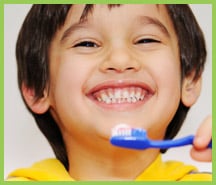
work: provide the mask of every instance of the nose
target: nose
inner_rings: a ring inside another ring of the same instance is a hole
[[[128,71],[139,71],[141,67],[141,63],[133,57],[133,55],[129,48],[123,47],[119,48],[112,48],[111,50],[106,56],[105,60],[101,63],[100,68],[101,71],[107,73],[107,72],[111,72],[122,73]]]

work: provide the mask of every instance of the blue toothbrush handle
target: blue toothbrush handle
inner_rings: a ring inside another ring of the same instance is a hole
[[[170,140],[159,141],[155,141],[151,140],[150,142],[150,146],[155,148],[159,148],[164,149],[175,147],[185,146],[186,145],[193,144],[194,136],[192,135],[188,136],[178,139]],[[208,146],[208,148],[212,148],[212,140],[211,140]]]
[[[212,138],[208,146],[208,148],[211,148],[212,150]]]
[[[190,135],[179,139],[161,140],[152,140],[147,137],[146,132],[145,130],[141,129],[132,129],[130,135],[124,136],[118,135],[120,136],[113,136],[110,141],[113,145],[126,148],[135,149],[141,150],[149,148],[155,148],[166,149],[175,147],[179,147],[187,145],[193,145],[194,137],[194,135]],[[207,148],[212,148],[212,140],[211,140]]]

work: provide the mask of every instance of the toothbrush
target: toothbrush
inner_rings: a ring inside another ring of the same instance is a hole
[[[178,147],[193,144],[194,136],[195,135],[190,135],[179,139],[169,140],[150,140],[147,136],[146,131],[140,128],[132,128],[127,125],[124,124],[120,124],[115,127],[112,131],[112,136],[110,140],[111,144],[120,147],[142,150],[149,148],[155,148],[166,149],[174,147]],[[212,139],[210,143],[209,142],[208,148],[212,148]]]

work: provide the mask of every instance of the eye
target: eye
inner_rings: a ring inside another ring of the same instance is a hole
[[[74,45],[73,47],[97,47],[99,46],[95,43],[91,41],[84,41],[80,42]]]
[[[149,38],[144,38],[146,39],[141,39],[136,42],[136,44],[145,44],[156,43],[160,43],[160,41],[155,39]]]

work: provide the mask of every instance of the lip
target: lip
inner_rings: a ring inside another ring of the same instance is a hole
[[[106,81],[98,84],[92,88],[91,88],[87,91],[86,96],[91,100],[97,105],[102,108],[109,109],[111,109],[119,111],[129,111],[129,110],[137,108],[143,105],[155,94],[155,90],[147,84],[143,82],[136,80],[112,80],[110,81]],[[114,103],[108,104],[104,102],[99,101],[95,98],[95,94],[96,94],[101,91],[103,91],[109,89],[124,89],[127,88],[138,88],[143,90],[144,92],[145,90],[145,98],[142,100],[131,103],[126,102],[120,103]]]
[[[143,82],[132,80],[116,80],[118,81],[113,80],[111,81],[109,81],[103,82],[95,86],[89,90],[86,94],[89,95],[95,92],[99,91],[103,89],[113,88],[117,88],[132,87],[139,87],[146,90],[150,93],[153,94],[154,92],[153,88],[150,87],[150,86]]]

